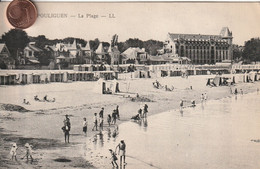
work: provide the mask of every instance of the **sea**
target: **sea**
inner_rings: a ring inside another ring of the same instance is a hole
[[[126,165],[123,165],[119,168],[125,168],[134,169],[139,168],[188,169],[256,169],[260,169],[260,94],[256,93],[243,94],[245,95],[240,94],[218,100],[209,100],[197,105],[194,108],[190,107],[184,108],[182,111],[178,109],[160,113],[146,118],[139,121],[132,121],[123,123],[116,128],[99,134],[94,137],[84,145],[84,155],[87,160],[92,159],[92,162],[100,168],[111,168],[109,149],[115,150],[115,148],[122,139],[126,144]],[[119,159],[116,163],[120,163]]]

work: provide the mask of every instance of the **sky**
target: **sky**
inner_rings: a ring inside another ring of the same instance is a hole
[[[54,3],[44,2],[35,3],[38,10],[39,17],[33,26],[25,30],[29,36],[33,36],[44,35],[50,39],[73,37],[81,38],[87,40],[91,40],[98,38],[102,41],[110,42],[113,35],[118,33],[119,41],[124,41],[130,38],[138,38],[142,40],[147,40],[151,39],[163,41],[167,38],[167,33],[195,34],[218,35],[222,27],[228,27],[233,34],[233,44],[244,45],[244,42],[254,37],[260,37],[260,3],[212,3],[177,2],[173,3],[168,2],[160,3],[71,3],[64,3],[58,2]],[[5,12],[9,2],[0,2],[0,19],[2,18],[0,29],[0,36],[13,27],[7,21]],[[49,14],[62,14],[68,16],[64,18],[51,18],[45,17]],[[108,18],[110,13],[116,18]],[[83,15],[83,18],[79,18],[78,15]],[[91,18],[95,16],[96,18]]]

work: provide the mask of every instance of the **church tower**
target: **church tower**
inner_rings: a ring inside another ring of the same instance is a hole
[[[232,45],[232,41],[233,37],[232,38],[232,33],[229,29],[228,27],[223,27],[221,30],[220,35],[222,38],[222,39],[227,41],[229,45],[228,50],[228,60],[229,60],[231,61],[233,57]]]

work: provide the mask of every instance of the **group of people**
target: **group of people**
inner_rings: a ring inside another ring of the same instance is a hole
[[[54,102],[57,100],[54,98],[51,100],[49,100],[47,95],[45,95],[41,101],[38,97],[38,95],[36,95],[35,97],[34,95],[34,99],[35,101],[46,102]]]
[[[156,80],[156,81],[152,83],[155,88],[157,89],[161,89],[165,88],[165,91],[173,91],[174,90],[174,86],[173,85],[170,87],[166,86],[168,85],[163,85],[159,82]]]
[[[148,109],[148,105],[146,103],[143,107],[142,109],[142,106],[139,110],[138,108],[138,113],[134,116],[130,118],[134,120],[139,120],[143,118],[147,118]]]
[[[184,107],[184,102],[189,102],[187,101],[183,99],[181,99],[180,102],[180,110],[182,111]],[[190,101],[191,105],[187,106],[188,107],[195,107],[196,105],[196,103],[194,99]]]
[[[236,95],[239,93],[237,88],[235,88],[234,93]],[[242,89],[240,89],[240,94],[243,95],[243,93],[244,93]]]
[[[127,163],[125,161],[126,148],[126,144],[125,144],[124,140],[121,140],[119,144],[116,147],[114,152],[112,149],[109,149],[111,156],[111,158],[110,158],[112,166],[115,167],[115,165],[118,169],[118,165],[116,161],[118,160],[117,155],[117,150],[118,148],[118,153],[120,157],[120,166],[122,166],[122,162],[123,160],[123,164],[126,165]]]
[[[94,113],[93,122],[93,126],[92,131],[94,131],[94,128],[97,132],[98,130],[98,126],[101,131],[103,130],[104,120],[104,107],[102,107],[100,113],[99,111],[99,115],[96,114],[98,113]],[[116,125],[116,121],[117,119],[120,120],[119,110],[119,106],[117,104],[116,109],[113,110],[112,115],[110,114],[107,115],[107,122],[109,126],[112,124]]]
[[[24,147],[25,147],[25,155],[20,159],[24,159],[26,157],[28,163],[30,157],[31,161],[32,162],[33,162],[32,151],[32,146],[28,143],[26,143]],[[11,159],[12,160],[14,160],[14,158],[17,162],[17,151],[18,147],[16,143],[13,143],[10,151]]]
[[[95,130],[98,131],[98,128],[101,132],[103,130],[104,122],[104,107],[102,107],[99,113],[94,113],[93,122],[92,132],[93,131]],[[63,127],[61,128],[64,133],[65,141],[65,143],[69,143],[69,139],[71,127],[71,123],[70,120],[69,115],[65,115],[65,118],[63,122]],[[116,125],[116,121],[117,119],[120,120],[119,110],[119,106],[117,105],[115,109],[113,111],[112,115],[108,114],[107,117],[107,122],[109,126],[114,125]],[[83,129],[82,129],[84,134],[87,135],[87,128],[88,124],[87,119],[85,116],[83,119]]]
[[[42,100],[38,98],[38,95],[35,95],[34,98],[35,101],[44,102],[54,102],[57,100],[54,98],[51,100],[47,98],[49,96],[45,95]],[[30,102],[25,99],[23,99],[23,104],[30,105]]]

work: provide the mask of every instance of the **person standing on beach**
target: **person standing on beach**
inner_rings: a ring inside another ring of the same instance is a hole
[[[122,164],[122,157],[124,161],[124,165],[128,164],[125,162],[126,147],[126,145],[124,141],[125,140],[121,140],[119,144],[117,146],[115,151],[115,153],[118,147],[119,149],[119,153],[118,153],[120,156],[120,167]]]
[[[204,94],[202,94],[201,97],[201,103],[203,103],[204,99]]]
[[[148,117],[147,116],[148,110],[148,105],[146,103],[144,106],[143,115],[144,113],[144,118]]]
[[[12,161],[14,157],[17,162],[16,153],[16,152],[18,148],[16,143],[13,143],[10,153]]]
[[[98,121],[97,117],[97,113],[94,113],[93,122],[94,124],[92,130],[93,132],[95,127],[97,132],[98,131],[97,127]]]
[[[64,122],[64,127],[63,125],[62,129],[64,133],[65,139],[65,143],[68,142],[69,144],[69,135],[71,134],[69,134],[71,127],[70,119],[69,119],[68,115],[65,115],[66,118],[65,119],[63,122]]]
[[[141,119],[142,117],[142,111],[141,107],[138,111],[139,118]]]
[[[182,111],[184,104],[183,100],[181,98],[180,105],[180,111]]]
[[[115,124],[116,124],[116,119],[117,117],[116,110],[113,110],[112,117],[112,123]]]
[[[86,118],[83,118],[83,131],[86,136],[87,133],[87,123]]]
[[[119,107],[118,104],[115,110],[116,110],[116,115],[118,120],[120,120],[119,111]]]
[[[120,92],[119,87],[119,83],[117,81],[116,86],[115,93],[119,93]]]
[[[99,119],[99,128],[101,132],[103,129],[103,117],[100,116]]]
[[[99,113],[99,117],[103,118],[104,112],[104,107],[102,107],[100,112]]]
[[[110,127],[111,120],[111,116],[112,115],[108,114],[107,119],[107,121]]]
[[[238,93],[237,88],[235,88],[234,94],[237,95]]]

